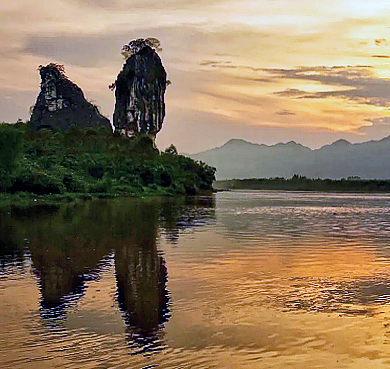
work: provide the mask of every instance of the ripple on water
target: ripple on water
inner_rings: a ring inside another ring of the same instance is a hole
[[[390,358],[388,350],[390,318],[390,242],[389,196],[262,192],[217,193],[216,200],[204,199],[194,203],[172,200],[128,201],[122,204],[96,202],[69,209],[65,213],[44,214],[44,218],[7,219],[15,233],[7,236],[8,254],[0,257],[0,345],[0,364],[7,369],[35,367],[44,368],[220,368],[306,368],[317,367],[340,368],[361,368],[368,362],[381,368]]]

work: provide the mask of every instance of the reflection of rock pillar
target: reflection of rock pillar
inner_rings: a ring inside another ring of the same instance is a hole
[[[121,310],[125,312],[127,324],[146,333],[148,332],[152,333],[164,321],[167,308],[167,294],[166,287],[167,273],[164,260],[161,256],[158,256],[154,237],[147,239],[143,239],[141,244],[132,244],[124,245],[117,249],[115,257],[115,264],[118,294],[118,300]]]

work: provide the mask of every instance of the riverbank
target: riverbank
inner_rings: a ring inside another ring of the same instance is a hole
[[[146,135],[139,135],[130,138],[122,135],[113,133],[105,127],[83,129],[73,126],[68,130],[55,132],[45,129],[32,133],[24,123],[0,124],[0,209],[15,206],[27,207],[39,203],[54,203],[103,198],[163,196],[191,196],[211,193],[214,179],[215,168],[178,154],[173,145],[161,153],[155,146],[152,139]]]
[[[357,178],[349,179],[312,179],[302,176],[294,175],[291,179],[279,178],[242,179],[222,180],[214,182],[214,187],[217,191],[221,191],[233,189],[252,190],[270,190],[293,191],[310,191],[333,192],[344,192],[349,193],[353,192],[374,193],[390,192],[390,180],[362,179]]]

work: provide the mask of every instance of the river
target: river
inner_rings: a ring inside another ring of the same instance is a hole
[[[390,359],[390,195],[260,191],[231,191],[194,199],[138,199],[98,200],[56,207],[40,207],[28,210],[14,209],[0,218],[0,368],[144,368],[389,368]]]

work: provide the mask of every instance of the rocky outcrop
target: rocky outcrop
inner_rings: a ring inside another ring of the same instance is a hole
[[[97,107],[86,100],[82,91],[79,87],[68,79],[64,74],[63,67],[55,64],[50,64],[46,66],[40,67],[39,71],[41,78],[41,90],[37,98],[37,100],[32,112],[29,125],[34,130],[39,130],[43,128],[67,130],[73,124],[81,128],[94,127],[102,125],[112,129],[109,119],[100,114]]]
[[[167,82],[167,75],[160,58],[154,49],[148,45],[141,43],[141,47],[126,60],[122,70],[118,75],[114,85],[116,98],[114,116],[114,128],[120,130],[124,130],[127,134],[144,133],[154,136],[161,130],[165,114],[165,105],[164,98]]]

